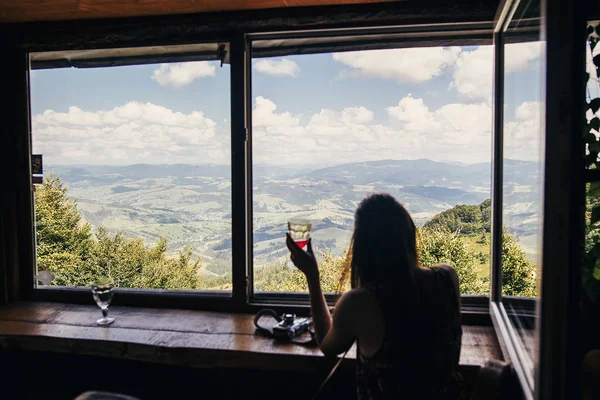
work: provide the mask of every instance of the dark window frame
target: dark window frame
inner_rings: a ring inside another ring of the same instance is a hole
[[[491,277],[490,314],[500,343],[504,358],[512,363],[526,399],[532,400],[535,392],[534,373],[527,361],[529,357],[523,347],[515,326],[511,321],[502,299],[508,299],[502,295],[502,261],[503,205],[504,142],[504,54],[505,44],[510,41],[510,37],[505,33],[520,4],[520,0],[507,0],[500,7],[494,27],[494,39],[493,110],[492,151],[493,155],[492,184],[492,220],[491,239],[492,247],[491,268],[492,272]],[[530,318],[536,319],[538,304],[537,299],[512,297],[511,299]],[[539,330],[534,333],[539,336]]]
[[[251,150],[246,139],[251,121],[250,73],[251,51],[248,45],[250,38],[265,40],[280,35],[287,38],[302,37],[332,37],[351,34],[364,35],[376,33],[396,35],[395,39],[388,42],[368,41],[361,44],[362,48],[379,48],[398,47],[398,39],[408,47],[421,45],[460,44],[470,45],[491,44],[492,21],[480,17],[488,5],[482,1],[480,8],[473,11],[454,7],[434,12],[431,17],[423,17],[422,11],[408,18],[401,8],[387,5],[329,8],[318,7],[299,11],[284,22],[277,17],[284,13],[248,13],[256,19],[240,23],[240,30],[217,27],[212,31],[193,25],[194,20],[204,21],[209,27],[213,16],[161,18],[162,27],[150,26],[157,18],[126,19],[117,29],[100,20],[87,23],[79,21],[64,23],[42,23],[32,29],[32,24],[17,24],[12,31],[18,52],[23,56],[30,52],[154,46],[230,42],[231,74],[232,215],[232,271],[233,291],[227,294],[210,292],[168,292],[153,290],[120,289],[114,303],[163,307],[195,308],[238,311],[251,311],[265,304],[280,308],[293,307],[305,311],[309,308],[307,294],[252,296],[251,256],[252,243],[248,230],[251,225],[251,195],[247,187],[251,178]],[[33,274],[29,268],[19,268],[19,299],[42,301],[46,300],[91,303],[91,299],[83,288],[66,288],[50,287],[33,289]],[[464,316],[481,314],[489,324],[489,299],[485,296],[466,296],[462,298]],[[21,209],[19,218],[26,234],[31,227],[31,237],[35,238],[33,231],[33,214]],[[20,168],[19,180],[29,190],[21,190],[31,203],[31,175]],[[34,248],[26,243],[21,245],[23,266],[34,262]],[[347,50],[354,49],[351,42],[336,43],[336,48]],[[449,23],[443,12],[456,17],[457,23]],[[322,14],[330,11],[332,16],[323,24]],[[239,18],[238,14],[222,15],[225,20]],[[332,51],[322,41],[320,51]],[[356,18],[363,10],[367,13],[365,18]],[[26,145],[30,149],[30,134]],[[328,296],[328,300],[335,301],[334,296]],[[377,15],[371,13],[380,7]],[[153,60],[145,58],[140,60],[146,62]],[[264,56],[272,56],[265,51]]]
[[[543,216],[541,267],[541,291],[538,299],[502,296],[502,271],[501,266],[503,163],[504,45],[514,40],[505,30],[523,0],[504,0],[499,6],[494,28],[494,109],[493,144],[494,161],[492,199],[492,286],[490,313],[504,357],[512,364],[521,387],[524,399],[564,399],[577,397],[580,366],[578,360],[576,338],[579,295],[579,265],[583,240],[583,230],[580,225],[585,206],[584,191],[583,141],[580,133],[583,129],[584,101],[584,70],[585,17],[586,5],[582,2],[540,0],[539,34],[528,38],[543,41],[545,50],[542,54],[544,65],[543,89],[544,93],[544,130],[543,199],[541,212]],[[536,327],[533,338],[538,355],[532,361],[509,313],[513,313]]]
[[[462,30],[458,24],[418,25],[390,27],[368,27],[325,30],[301,30],[272,33],[251,33],[239,32],[193,43],[230,43],[231,161],[232,203],[232,291],[221,292],[207,291],[170,291],[147,289],[119,289],[114,304],[223,310],[232,311],[252,311],[263,306],[272,306],[278,309],[294,308],[305,312],[309,309],[307,293],[254,293],[252,278],[252,169],[251,77],[252,41],[284,38],[289,39],[319,38],[321,48],[309,46],[307,52],[304,47],[297,47],[303,54],[328,51],[339,47],[342,51],[400,47],[405,39],[404,47],[412,47],[419,43],[419,35],[423,35],[424,45],[455,45],[463,39],[467,45],[491,44],[489,29],[492,23],[466,23]],[[52,287],[24,288],[27,294],[25,298],[38,301],[62,301],[92,304],[91,296],[85,288]],[[488,298],[484,295],[464,295],[461,301],[467,317],[487,321],[487,318],[475,318],[476,313],[488,315]],[[119,65],[180,61],[169,53],[164,58],[160,55],[137,57],[125,60],[110,58],[109,62]],[[353,47],[352,40],[329,44],[327,38],[350,37],[354,39],[369,38],[375,35],[395,35],[403,36],[382,45],[365,39]],[[105,59],[90,59],[80,64],[84,67],[107,65]],[[80,46],[59,46],[42,49],[45,51],[82,50]],[[70,66],[59,60],[54,62],[40,62],[38,68],[42,69],[51,66]],[[142,47],[164,45],[162,42],[147,42],[142,46],[134,42],[124,44],[128,47]],[[326,298],[330,304],[334,304],[336,296],[330,293]],[[273,52],[263,47],[263,57],[273,56]],[[22,277],[22,282],[31,279],[26,271]],[[194,55],[183,55],[184,60],[192,60]],[[37,52],[37,48],[31,47],[29,53]],[[289,54],[289,49],[284,49],[283,54]],[[172,44],[185,44],[190,42],[177,42]]]
[[[251,65],[252,60],[267,57],[314,54],[334,52],[402,48],[464,45],[468,46],[481,45],[492,45],[490,23],[467,23],[465,24],[441,24],[426,26],[415,25],[411,26],[355,28],[327,30],[290,31],[271,33],[252,33],[247,35],[247,64]],[[261,292],[255,293],[253,283],[253,250],[252,229],[247,231],[249,255],[248,262],[248,294],[250,303],[267,304],[285,304],[291,302],[299,304],[308,304],[308,293]],[[253,222],[252,193],[252,126],[251,113],[252,97],[246,99],[248,103],[247,146],[247,154],[249,154],[247,184],[248,189],[247,212],[248,226],[252,227]],[[468,294],[461,296],[463,312],[469,310],[465,315],[476,312],[489,313],[489,296]],[[317,44],[306,44],[281,48],[274,51],[266,47],[261,47],[258,56],[254,56],[253,42],[283,40],[317,39]],[[369,40],[374,36],[380,37],[390,35],[393,39],[381,41]],[[251,96],[251,79],[252,71],[249,67],[248,87],[246,89]],[[325,294],[329,303],[333,304],[336,298],[335,294]],[[327,39],[336,40],[328,43]]]

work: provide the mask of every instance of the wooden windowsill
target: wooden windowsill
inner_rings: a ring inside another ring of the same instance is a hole
[[[117,319],[110,327],[98,327],[95,322],[101,315],[99,308],[93,306],[43,302],[22,302],[0,307],[0,350],[19,350],[57,352],[108,357],[196,367],[271,369],[310,372],[327,371],[336,361],[322,355],[318,348],[278,343],[269,338],[255,334],[252,315],[197,311],[124,307],[112,307],[109,314]],[[460,359],[461,371],[474,372],[490,358],[502,359],[498,342],[491,326],[463,326],[462,350]],[[355,367],[356,351],[352,348],[343,364],[343,369]]]

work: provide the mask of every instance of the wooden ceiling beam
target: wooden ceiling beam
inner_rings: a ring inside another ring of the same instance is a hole
[[[214,12],[267,9],[294,7],[373,3],[395,1],[400,0],[17,0],[0,0],[0,23],[36,22],[42,21],[74,20],[149,16],[179,14],[188,14]]]
[[[497,0],[404,0],[393,3],[389,2],[340,6],[283,7],[259,10],[226,11],[222,12],[82,20],[50,21],[12,23],[0,23],[0,42],[21,47],[30,52],[77,50],[146,46],[160,46],[225,41],[238,32],[255,33],[333,29],[344,28],[365,28],[391,26],[479,23],[492,21],[497,7]]]

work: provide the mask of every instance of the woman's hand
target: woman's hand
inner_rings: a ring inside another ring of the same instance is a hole
[[[291,237],[288,232],[286,235],[286,244],[291,253],[291,260],[297,268],[305,274],[307,278],[318,278],[318,266],[312,248],[311,239],[308,240],[307,247],[307,251],[302,250]]]

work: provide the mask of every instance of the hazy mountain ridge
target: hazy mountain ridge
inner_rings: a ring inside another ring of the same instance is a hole
[[[393,195],[407,207],[419,225],[438,213],[459,204],[478,204],[490,196],[490,163],[466,165],[421,160],[386,160],[344,164],[311,170],[305,167],[253,166],[253,185],[255,264],[260,265],[271,263],[286,255],[282,240],[288,219],[296,217],[309,218],[314,221],[313,236],[321,248],[333,248],[337,253],[346,246],[353,224],[353,215],[357,205],[369,193],[386,191]],[[103,225],[113,232],[121,230],[130,237],[142,237],[148,244],[155,243],[161,235],[169,237],[169,251],[173,252],[185,245],[191,245],[196,253],[203,256],[211,270],[218,272],[228,268],[231,242],[231,167],[224,165],[189,165],[183,164],[161,165],[135,164],[127,166],[80,165],[74,166],[47,166],[46,173],[55,172],[68,187],[70,196],[76,198],[85,218],[95,226]],[[535,223],[538,195],[535,163],[505,159],[505,194],[506,218],[527,236],[529,223]]]

